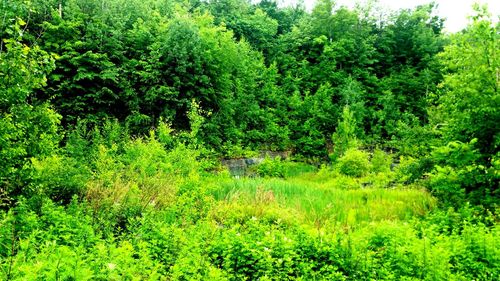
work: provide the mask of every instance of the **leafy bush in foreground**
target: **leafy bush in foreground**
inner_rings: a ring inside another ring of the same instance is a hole
[[[366,174],[370,169],[369,154],[363,151],[355,149],[350,149],[346,151],[345,155],[338,159],[337,166],[340,172],[346,175],[356,177],[360,177]]]
[[[83,280],[138,279],[159,280],[167,279],[176,280],[334,280],[428,280],[496,280],[500,275],[500,229],[497,225],[489,226],[481,221],[475,221],[471,212],[434,213],[427,219],[413,219],[407,223],[385,221],[347,230],[334,226],[330,226],[319,232],[300,223],[273,221],[253,217],[227,225],[220,225],[206,217],[193,224],[182,224],[173,210],[143,212],[141,216],[129,220],[130,226],[126,232],[106,232],[98,225],[85,204],[73,202],[66,207],[58,206],[48,200],[44,200],[38,213],[31,211],[27,201],[22,201],[10,211],[0,213],[0,276],[3,280],[68,279]],[[448,224],[449,218],[457,217],[458,224]],[[491,217],[483,221],[490,223],[496,218]]]

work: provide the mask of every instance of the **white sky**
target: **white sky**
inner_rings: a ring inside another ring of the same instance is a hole
[[[480,1],[472,0],[434,0],[434,2],[438,4],[437,13],[441,18],[446,18],[445,25],[445,29],[450,32],[455,32],[460,30],[466,26],[468,21],[467,17],[472,13],[472,4],[475,2],[484,3],[488,4],[489,11],[493,16],[494,20],[498,20],[500,13],[500,0],[478,0]],[[377,0],[384,7],[396,10],[403,8],[412,8],[418,5],[431,2],[431,0]],[[340,5],[344,5],[352,7],[358,2],[363,2],[366,0],[349,1],[351,0],[335,0]],[[308,10],[311,10],[314,5],[315,0],[302,0]],[[282,0],[283,3],[295,3],[301,0]]]

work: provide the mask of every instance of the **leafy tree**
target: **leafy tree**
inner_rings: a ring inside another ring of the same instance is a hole
[[[2,166],[0,170],[0,197],[11,197],[23,194],[29,194],[28,186],[31,168],[30,159],[34,157],[41,157],[52,154],[59,143],[58,127],[60,116],[51,109],[49,105],[37,103],[33,98],[34,89],[42,87],[46,84],[46,76],[54,67],[54,58],[36,46],[30,46],[22,43],[23,33],[23,28],[27,23],[17,17],[14,23],[7,28],[6,32],[10,37],[3,39],[6,48],[0,51],[0,95],[0,162]]]
[[[379,34],[376,39],[375,46],[377,50],[375,58],[377,62],[374,66],[377,76],[381,79],[380,92],[388,91],[392,92],[395,104],[399,111],[413,114],[423,123],[427,122],[426,107],[426,101],[429,94],[434,91],[441,78],[440,67],[435,58],[436,54],[441,51],[445,42],[441,35],[441,31],[443,27],[443,20],[433,14],[434,4],[419,6],[414,10],[403,10],[389,18],[386,22],[382,22],[380,27],[374,31]],[[377,100],[379,104],[384,102]]]
[[[338,122],[338,125],[335,132],[332,136],[333,148],[333,152],[330,156],[334,161],[345,154],[347,150],[359,147],[359,142],[356,133],[357,123],[355,118],[354,113],[349,106],[345,106],[343,109],[342,115]]]
[[[303,5],[301,5],[299,1],[295,6],[279,7],[277,1],[273,0],[263,0],[258,2],[257,6],[264,11],[265,11],[268,16],[276,20],[278,24],[277,35],[284,34],[290,32],[294,25],[296,25],[298,22],[306,13]]]
[[[498,51],[500,24],[494,24],[488,15],[487,8],[475,5],[476,15],[472,17],[470,24],[463,32],[453,35],[451,44],[438,56],[445,67],[446,74],[440,88],[437,106],[434,112],[433,124],[442,130],[444,144],[433,151],[433,157],[437,164],[436,169],[432,174],[431,180],[438,183],[447,182],[444,186],[450,186],[450,192],[456,193],[460,192],[470,200],[489,206],[497,202],[500,195],[498,189],[499,175],[495,171],[498,167],[500,140],[500,121],[499,86],[498,73],[500,65],[500,60],[497,54]],[[436,189],[440,185],[435,183]]]
[[[452,42],[439,57],[447,73],[440,87],[440,94],[438,98],[438,118],[435,122],[444,127],[445,136],[447,140],[459,140],[463,142],[469,141],[474,138],[478,138],[478,146],[483,153],[490,154],[497,152],[500,146],[500,129],[499,78],[500,58],[498,54],[500,24],[494,24],[488,16],[487,9],[475,5],[476,14],[466,29],[461,33],[452,36]]]

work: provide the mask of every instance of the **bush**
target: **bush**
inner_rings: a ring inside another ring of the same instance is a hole
[[[474,139],[468,143],[464,143],[457,141],[450,142],[445,146],[438,147],[434,148],[430,158],[434,165],[432,170],[427,174],[428,178],[428,186],[432,192],[440,198],[446,204],[450,204],[456,207],[461,206],[467,199],[474,204],[492,207],[496,205],[499,199],[498,188],[498,174],[495,168],[495,156],[489,159],[484,159],[476,145],[478,139]]]
[[[428,157],[424,157],[417,159],[410,156],[406,157],[400,156],[399,164],[395,170],[396,174],[396,178],[400,183],[409,184],[413,183],[423,178],[424,175],[432,169],[433,165],[433,161]]]
[[[285,177],[285,166],[282,160],[278,157],[272,159],[268,157],[266,157],[257,167],[257,172],[259,176],[264,177]]]
[[[355,149],[350,149],[346,151],[345,155],[341,157],[338,161],[337,166],[340,172],[346,175],[356,177],[360,177],[366,175],[370,169],[369,156],[367,152]]]
[[[56,202],[69,203],[71,199],[74,195],[80,195],[84,190],[86,184],[90,178],[90,170],[86,166],[79,162],[74,158],[56,155],[54,155],[41,159],[32,158],[32,164],[34,169],[33,176],[33,183],[35,191],[39,195],[46,195]]]
[[[392,156],[379,149],[377,149],[373,152],[371,160],[371,171],[377,173],[389,172],[391,167],[392,161]]]

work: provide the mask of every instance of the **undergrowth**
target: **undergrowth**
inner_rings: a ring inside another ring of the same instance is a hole
[[[266,159],[257,169],[260,177],[235,179],[222,167],[217,167],[200,144],[182,142],[174,144],[163,135],[160,139],[153,131],[148,138],[127,139],[116,138],[112,128],[106,132],[95,132],[92,143],[75,134],[59,155],[32,160],[36,179],[8,210],[0,211],[0,279],[5,280],[497,280],[500,276],[500,229],[496,212],[465,205],[460,208],[440,206],[434,196],[421,186],[419,180],[408,185],[407,166],[404,162],[392,168],[392,156],[378,150],[372,153],[349,150],[334,163],[317,168],[288,160]],[[88,147],[88,154],[78,154],[83,146]]]

